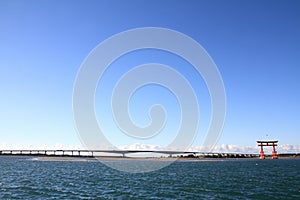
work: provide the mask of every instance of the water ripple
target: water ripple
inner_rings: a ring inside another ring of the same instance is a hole
[[[294,159],[268,160],[234,160],[222,162],[176,162],[169,166],[163,169],[149,173],[139,174],[132,174],[113,170],[98,162],[43,162],[19,158],[0,158],[0,199],[116,199],[300,199],[300,160]]]

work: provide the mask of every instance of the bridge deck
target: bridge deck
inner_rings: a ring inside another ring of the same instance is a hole
[[[258,154],[254,154],[232,153],[219,153],[209,152],[187,151],[179,151],[157,150],[0,150],[0,155],[33,155],[56,156],[88,156],[93,157],[97,156],[101,156],[101,153],[108,154],[118,154],[122,156],[123,157],[128,154],[146,153],[153,154],[163,154],[171,156],[177,155],[180,156],[190,155],[203,157],[207,156],[208,157],[254,157],[258,156]]]

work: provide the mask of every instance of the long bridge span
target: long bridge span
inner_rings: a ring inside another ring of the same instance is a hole
[[[24,156],[22,155],[39,156],[54,156],[87,157],[108,156],[110,155],[114,156],[125,157],[130,154],[146,153],[151,154],[162,154],[166,155],[170,157],[178,156],[199,157],[215,157],[220,158],[224,157],[231,158],[243,157],[245,158],[258,157],[258,154],[231,153],[220,153],[210,152],[188,151],[181,151],[159,150],[0,150],[0,155],[19,155]]]

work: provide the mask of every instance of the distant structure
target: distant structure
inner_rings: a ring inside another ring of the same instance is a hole
[[[257,141],[258,145],[260,148],[260,159],[265,159],[265,155],[263,149],[264,146],[272,146],[273,148],[272,155],[272,159],[278,159],[278,156],[276,151],[275,146],[277,146],[278,141]]]

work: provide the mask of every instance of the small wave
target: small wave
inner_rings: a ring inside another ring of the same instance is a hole
[[[34,161],[38,161],[40,159],[36,157],[32,158],[28,158],[28,160]]]

